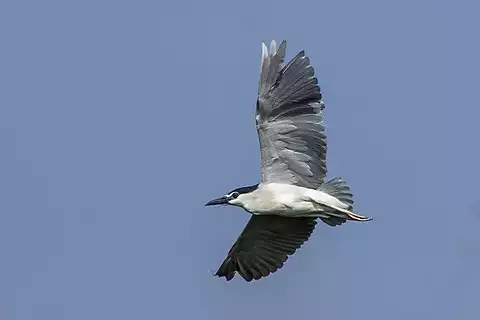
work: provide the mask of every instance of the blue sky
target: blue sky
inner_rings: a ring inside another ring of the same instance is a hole
[[[3,151],[0,160],[0,320],[47,319],[266,319],[478,319],[480,312],[477,301],[480,282],[480,200],[478,79],[480,72],[478,1],[352,1],[157,1],[7,1],[0,2],[0,145]],[[320,223],[310,241],[289,260],[283,269],[260,282],[246,283],[238,278],[228,283],[212,276],[250,217],[238,208],[204,208],[203,203],[236,187],[259,182],[259,147],[253,120],[260,63],[261,41],[288,40],[287,59],[304,48],[315,68],[324,95],[328,143],[328,177],[343,176],[353,188],[358,212],[375,218],[368,224],[350,223],[334,229]]]

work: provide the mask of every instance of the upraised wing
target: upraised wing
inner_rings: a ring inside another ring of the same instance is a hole
[[[313,68],[308,58],[302,50],[289,62],[284,66],[284,59],[286,51],[286,41],[282,42],[276,51],[276,42],[272,40],[269,51],[262,42],[262,56],[258,98],[256,112],[256,124],[260,142],[262,171],[262,182],[274,182],[291,184],[316,189],[322,184],[326,174],[326,158],[327,144],[322,112],[324,105],[320,88]]]

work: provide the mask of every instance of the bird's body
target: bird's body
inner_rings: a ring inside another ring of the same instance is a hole
[[[256,190],[250,193],[242,194],[230,203],[235,206],[237,202],[242,204],[242,207],[247,211],[255,215],[278,215],[286,217],[315,217],[330,218],[332,215],[342,217],[349,214],[355,215],[349,211],[350,205],[327,193],[321,190],[315,190],[308,188],[287,184],[276,183],[271,183],[267,184],[260,184]]]
[[[242,201],[244,209],[253,214],[260,215],[271,215],[273,214],[288,217],[294,217],[309,216],[314,213],[318,218],[316,203],[325,202],[337,202],[338,205],[342,203],[336,199],[322,192],[307,188],[286,184],[274,183],[268,184],[260,184],[257,190],[252,193],[241,195],[237,198]]]
[[[282,42],[277,51],[276,42],[272,40],[269,50],[262,42],[262,51],[259,86],[255,119],[261,152],[261,183],[233,190],[223,197],[210,201],[206,205],[228,204],[241,207],[252,214],[250,220],[216,273],[217,276],[231,280],[237,272],[247,281],[265,277],[281,268],[286,260],[307,241],[314,230],[318,218],[330,226],[340,225],[348,221],[366,221],[371,220],[354,212],[352,195],[348,186],[342,178],[335,178],[325,182],[327,145],[323,117],[324,104],[316,76],[307,56],[301,51],[285,65],[286,41]]]

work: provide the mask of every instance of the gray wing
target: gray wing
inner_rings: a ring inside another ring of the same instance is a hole
[[[262,171],[262,182],[275,182],[286,183],[316,189],[322,184],[326,174],[326,156],[327,144],[322,112],[324,105],[320,88],[312,66],[309,59],[302,50],[287,64],[283,64],[286,51],[286,41],[282,42],[276,51],[276,42],[272,41],[269,53],[264,43],[262,46],[261,70],[256,112],[256,124],[260,143]]]
[[[267,216],[253,215],[221,265],[215,275],[220,277],[224,277],[229,281],[233,278],[236,271],[248,282],[265,277],[281,268],[290,255],[291,255],[307,241],[315,228],[316,223],[315,218],[289,218],[271,215]]]

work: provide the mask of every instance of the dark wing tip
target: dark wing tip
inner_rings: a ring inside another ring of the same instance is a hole
[[[217,276],[221,278],[222,277],[224,277],[225,278],[227,282],[233,279],[235,275],[235,271],[233,271],[226,273],[220,272],[220,269],[219,272],[218,270],[216,274],[215,272],[215,276]]]
[[[236,268],[234,262],[230,257],[227,257],[221,265],[215,274],[215,276],[221,277],[225,277],[227,281],[229,281],[233,279],[235,275]]]

